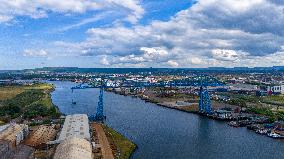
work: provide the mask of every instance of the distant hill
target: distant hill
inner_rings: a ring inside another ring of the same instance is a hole
[[[34,72],[33,73],[45,72],[60,73],[64,72],[73,73],[71,72],[78,73],[110,73],[108,74],[117,73],[155,73],[167,73],[171,74],[180,73],[186,73],[190,72],[197,73],[212,73],[217,72],[215,73],[222,72],[234,72],[239,73],[244,72],[259,72],[284,71],[284,66],[275,66],[271,67],[255,67],[251,68],[247,67],[237,67],[231,68],[219,67],[197,68],[89,68],[67,67],[47,67],[31,69],[9,71],[2,70],[1,72],[0,70],[0,74],[11,73],[13,74],[24,73]]]

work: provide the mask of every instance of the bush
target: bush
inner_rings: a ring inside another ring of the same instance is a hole
[[[0,107],[0,117],[11,118],[13,119],[19,117],[21,114],[25,118],[31,119],[39,116],[46,117],[46,116],[57,117],[60,115],[55,107],[52,103],[51,98],[49,92],[46,92],[45,89],[30,89],[32,90],[27,90],[22,93],[19,94],[13,98],[2,102],[3,107]]]

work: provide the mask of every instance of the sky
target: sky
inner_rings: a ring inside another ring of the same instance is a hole
[[[192,68],[215,67],[231,67],[284,66],[284,0],[278,0],[0,0],[0,70],[7,70],[46,67],[98,67],[102,68],[139,67]]]

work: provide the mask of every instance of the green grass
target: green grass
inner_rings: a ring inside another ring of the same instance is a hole
[[[269,104],[272,104],[284,106],[284,97],[279,95],[270,95],[272,96],[267,96],[262,99],[262,102]]]
[[[2,87],[1,89],[3,94],[2,98],[6,95],[5,91],[10,93],[7,94],[13,94],[13,96],[8,98],[6,97],[1,99],[6,99],[1,101],[0,113],[0,117],[5,120],[8,121],[11,119],[17,118],[17,117],[21,116],[26,119],[31,119],[39,116],[44,117],[54,117],[59,116],[59,113],[56,108],[53,104],[52,102],[50,92],[54,89],[53,85],[45,84],[35,84],[31,86],[18,86]]]
[[[25,91],[24,87],[18,86],[8,86],[6,87],[0,87],[0,101],[2,101],[13,98],[17,95]]]
[[[110,141],[110,143],[114,143],[118,151],[119,152],[115,152],[118,154],[118,158],[121,159],[129,159],[131,155],[134,151],[136,149],[136,145],[126,138],[117,132],[110,128],[104,125],[103,124],[104,131],[105,129],[106,135],[113,141]]]
[[[0,86],[0,101],[4,101],[10,99],[11,99],[24,92],[27,90],[43,90],[52,91],[54,88],[54,86],[50,84],[42,83],[44,84],[34,84],[30,86]]]
[[[6,123],[0,120],[0,126],[5,124]]]

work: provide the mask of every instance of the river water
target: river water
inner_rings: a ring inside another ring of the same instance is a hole
[[[107,92],[104,93],[105,114],[107,117],[106,124],[122,134],[137,144],[138,148],[134,153],[132,157],[134,159],[203,159],[237,159],[250,158],[248,159],[284,158],[284,141],[275,140],[255,133],[244,128],[234,128],[230,127],[224,122],[216,121],[197,115],[160,107],[150,103],[146,103],[142,100],[130,97],[122,96]],[[95,89],[75,90],[73,94],[70,88],[76,84],[69,82],[53,82],[56,86],[55,90],[52,94],[52,98],[55,105],[59,107],[60,111],[66,114],[81,113],[90,114],[95,113],[98,100],[99,90]],[[78,103],[75,105],[71,105],[72,97]]]

